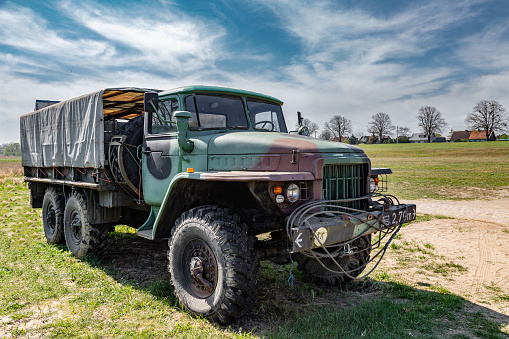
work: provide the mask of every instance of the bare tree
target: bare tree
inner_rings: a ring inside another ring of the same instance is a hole
[[[383,135],[386,134],[390,135],[395,128],[392,124],[391,120],[388,114],[384,113],[377,113],[372,116],[373,121],[369,122],[368,128],[368,132],[378,136],[378,143],[381,143],[383,140]]]
[[[365,137],[365,133],[361,131],[359,132],[355,132],[354,135],[357,139],[359,139],[363,137],[364,135]]]
[[[302,120],[302,126],[304,126],[308,128],[309,132],[309,136],[311,136],[316,132],[319,130],[319,125],[306,118],[305,118],[303,119]],[[299,127],[297,123],[297,128]]]
[[[429,143],[431,141],[431,137],[435,134],[441,132],[443,128],[447,126],[447,122],[443,119],[441,114],[436,107],[429,106],[425,106],[420,108],[417,117],[419,121],[418,126],[422,128],[424,134],[426,134]]]
[[[409,139],[411,135],[411,132],[409,128],[405,126],[401,126],[401,127],[398,126],[396,130],[396,132],[397,142],[401,142],[404,143],[409,142]]]
[[[504,131],[507,126],[507,117],[505,108],[501,104],[494,100],[483,100],[478,102],[474,108],[474,112],[468,114],[465,123],[473,130],[485,130],[487,141],[491,132]]]
[[[407,137],[407,138],[411,136],[411,132],[409,128],[405,126],[400,126],[402,127],[398,127],[398,136],[400,136]]]
[[[352,133],[352,125],[351,120],[348,119],[339,115],[334,115],[329,121],[325,123],[324,128],[327,132],[328,130],[333,137],[330,139],[336,138],[341,141],[342,136],[348,133]]]
[[[320,139],[327,140],[331,140],[333,137],[330,131],[329,130],[325,130],[323,131],[322,131],[319,137]]]

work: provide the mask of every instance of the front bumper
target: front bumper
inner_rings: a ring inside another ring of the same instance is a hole
[[[409,222],[416,219],[416,204],[400,204],[396,205],[388,204],[379,204],[366,211],[350,210],[339,207],[334,208],[333,202],[322,202],[314,206],[312,204],[306,208],[297,209],[288,219],[287,229],[289,237],[293,243],[292,253],[308,250],[324,246],[335,245],[341,246],[346,244],[351,240],[359,236],[365,235],[379,231],[390,231],[405,223]]]

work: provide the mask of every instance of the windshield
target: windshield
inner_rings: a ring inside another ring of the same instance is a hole
[[[251,119],[251,123],[254,129],[259,130],[281,132],[287,132],[286,126],[284,120],[281,108],[281,106],[276,104],[253,99],[248,99],[247,104]]]
[[[218,129],[234,128],[247,129],[248,126],[243,103],[240,97],[225,95],[212,95],[196,94],[185,98],[186,110],[193,113],[189,123],[189,130]]]

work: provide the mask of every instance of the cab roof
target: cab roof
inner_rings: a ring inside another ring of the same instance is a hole
[[[159,93],[159,96],[163,98],[167,96],[178,94],[193,93],[219,93],[234,94],[238,95],[271,101],[276,103],[281,106],[283,103],[282,101],[276,98],[263,94],[255,92],[238,89],[223,87],[212,86],[198,85],[193,85],[191,86],[186,86],[168,90]]]

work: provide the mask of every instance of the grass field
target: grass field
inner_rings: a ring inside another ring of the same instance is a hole
[[[410,199],[428,198],[441,199],[470,199],[495,197],[509,188],[509,142],[499,142],[484,143],[451,143],[407,144],[360,145],[371,159],[373,167],[388,167],[393,170],[393,174],[389,175],[389,191],[399,197]]]
[[[369,278],[340,287],[333,288],[304,280],[297,270],[293,270],[296,279],[293,289],[287,282],[290,267],[263,262],[259,298],[251,314],[231,327],[224,328],[193,317],[180,309],[172,291],[165,268],[166,242],[153,242],[135,237],[126,227],[119,227],[110,235],[109,253],[101,257],[90,257],[82,261],[75,259],[64,247],[46,244],[39,210],[29,208],[28,190],[22,182],[19,159],[0,158],[0,337],[13,338],[39,337],[46,338],[181,338],[333,338],[430,338],[443,337],[460,339],[473,337],[494,338],[507,338],[500,325],[487,317],[487,311],[439,285],[413,286],[401,279],[394,278],[389,271],[378,270]],[[508,187],[509,143],[485,143],[478,144],[371,145],[363,147],[376,167],[392,167],[394,173],[390,179],[398,193],[408,198],[432,197],[437,198],[459,198],[458,192],[498,192],[500,186]],[[398,255],[398,251],[404,252],[406,262],[424,262],[435,255],[432,247],[425,244],[402,244],[408,248],[392,248],[388,255]],[[429,274],[441,275],[449,271],[461,275],[461,268],[452,264],[441,267],[430,267]],[[433,217],[420,215],[422,222]]]

